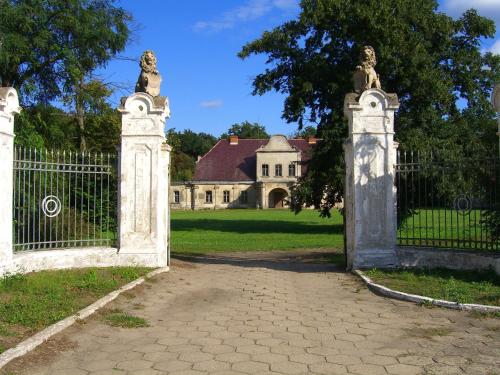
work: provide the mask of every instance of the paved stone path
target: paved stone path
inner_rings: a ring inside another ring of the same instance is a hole
[[[74,326],[30,354],[12,363],[7,369],[11,374],[90,375],[151,375],[155,374],[190,375],[215,374],[355,374],[366,375],[389,374],[401,375],[410,374],[500,374],[500,319],[475,319],[470,313],[420,307],[413,304],[386,299],[372,294],[353,275],[344,273],[329,264],[314,264],[317,253],[298,260],[281,253],[268,255],[236,254],[229,258],[203,258],[195,262],[175,261],[172,271],[156,278],[130,294],[121,297],[111,306],[145,318],[151,323],[151,327],[134,329],[113,328],[103,323],[102,316],[96,316],[84,323]]]

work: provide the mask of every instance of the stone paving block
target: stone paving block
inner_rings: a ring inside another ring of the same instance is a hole
[[[400,364],[395,364],[391,365],[385,366],[386,369],[389,374],[400,375],[419,375],[424,373],[421,367],[414,366],[410,365]]]
[[[212,372],[224,370],[227,370],[231,368],[231,366],[229,363],[215,360],[208,360],[206,361],[198,362],[193,365],[193,369],[196,370],[208,372]]]
[[[341,365],[330,363],[319,363],[315,364],[309,365],[309,370],[314,373],[325,375],[339,375],[348,374],[347,369],[346,367]]]
[[[432,358],[423,356],[407,355],[408,356],[400,356],[398,357],[398,361],[403,364],[422,366],[428,365],[434,363],[433,359]]]
[[[91,371],[102,370],[115,367],[116,363],[117,362],[113,361],[105,359],[106,360],[94,360],[87,362],[84,363],[80,363],[78,367],[83,370]]]
[[[348,372],[353,374],[362,375],[380,375],[387,374],[387,373],[384,367],[382,366],[367,364],[359,364],[355,365],[351,365],[347,366]]]
[[[269,365],[265,363],[258,362],[252,361],[245,361],[243,362],[239,362],[232,365],[232,369],[239,372],[247,374],[255,374],[267,372],[269,369]]]
[[[235,347],[228,345],[220,344],[216,344],[218,345],[204,345],[201,350],[204,352],[214,354],[218,354],[234,352],[235,351]]]
[[[373,355],[370,355],[366,356],[362,356],[361,358],[362,362],[369,364],[382,365],[388,365],[397,364],[398,362],[395,358],[387,356]]]
[[[251,344],[253,345],[244,345],[236,347],[236,351],[240,353],[255,354],[259,354],[266,353],[270,351],[270,348],[265,346]]]
[[[280,354],[267,353],[263,354],[258,354],[252,355],[252,360],[259,362],[262,362],[270,364],[272,363],[288,361],[288,356],[286,355]]]
[[[131,360],[127,361],[119,362],[116,366],[116,368],[126,370],[128,371],[146,369],[150,368],[153,366],[153,362],[145,360]]]
[[[183,354],[182,352],[178,358],[179,360],[194,363],[211,360],[213,359],[214,355],[209,353],[199,352],[184,352]]]
[[[169,360],[173,360],[177,359],[180,355],[179,353],[175,353],[164,351],[163,352],[147,353],[142,356],[143,359],[146,360],[153,362],[163,362]],[[128,358],[133,360],[135,358]]]
[[[304,374],[308,372],[308,368],[307,365],[302,364],[288,361],[285,361],[281,362],[271,363],[271,370],[278,373],[287,374]]]
[[[172,361],[167,361],[155,363],[152,368],[162,371],[170,372],[184,370],[190,369],[192,366],[192,364],[188,362],[176,360],[170,360]]]

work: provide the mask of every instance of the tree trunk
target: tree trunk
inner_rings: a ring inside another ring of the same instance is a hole
[[[85,152],[87,149],[87,145],[85,135],[85,121],[84,116],[85,118],[83,99],[83,89],[84,81],[83,83],[83,76],[78,83],[79,88],[76,91],[75,110],[76,108],[76,117],[79,130],[80,140],[80,151]]]

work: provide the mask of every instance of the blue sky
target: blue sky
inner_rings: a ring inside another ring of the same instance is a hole
[[[232,124],[246,120],[263,124],[270,134],[289,134],[296,130],[296,124],[286,124],[281,118],[283,96],[273,93],[255,97],[251,95],[251,78],[265,69],[265,56],[255,57],[242,61],[236,55],[244,44],[259,37],[261,33],[299,15],[298,0],[189,0],[185,1],[171,0],[150,0],[146,2],[134,0],[123,0],[119,3],[132,14],[138,26],[134,39],[121,55],[138,60],[144,50],[151,49],[157,54],[159,70],[163,77],[162,94],[170,97],[171,117],[166,126],[178,130],[191,129],[197,132],[207,132],[217,136],[226,131]],[[112,104],[117,105],[119,98],[132,92],[139,72],[138,62],[119,59],[110,63],[101,74],[106,80],[128,84],[129,89],[115,94]],[[471,5],[500,24],[500,0],[440,0],[441,10],[456,17]],[[496,39],[485,42],[483,48],[500,53],[500,31]]]

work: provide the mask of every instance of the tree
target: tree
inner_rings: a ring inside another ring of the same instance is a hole
[[[217,138],[210,134],[204,133],[205,132],[196,133],[189,129],[182,132],[183,133],[178,133],[180,144],[180,150],[184,153],[197,160],[198,156],[202,156],[210,150],[214,146],[217,141]]]
[[[343,118],[343,103],[345,94],[353,91],[351,78],[363,45],[372,45],[377,52],[377,72],[381,75],[383,90],[398,93],[401,104],[396,120],[397,137],[403,148],[447,148],[456,152],[471,152],[471,145],[483,147],[494,130],[493,114],[489,99],[493,84],[500,79],[500,56],[480,52],[481,38],[492,38],[496,32],[494,22],[478,15],[474,10],[466,11],[458,21],[437,11],[438,3],[434,0],[411,1],[405,0],[302,0],[300,17],[263,34],[260,38],[244,46],[238,55],[243,59],[255,54],[268,55],[267,69],[253,80],[253,93],[260,95],[273,90],[287,95],[284,103],[283,118],[289,122],[296,122],[301,129],[305,121],[317,124],[318,134],[324,141],[316,148],[306,176],[294,187],[293,208],[297,211],[305,204],[320,208],[327,216],[331,207],[342,199],[344,172],[342,143],[347,134],[346,124]],[[464,108],[457,106],[457,99],[463,99]],[[449,133],[456,134],[450,140]],[[461,137],[461,131],[467,138]]]
[[[111,58],[124,49],[130,33],[129,28],[130,16],[124,9],[114,6],[115,0],[3,0],[0,4],[0,35],[1,39],[0,58],[0,82],[2,86],[13,86],[26,96],[44,101],[59,97],[63,93],[76,92],[85,75],[98,67],[104,66]]]
[[[315,137],[317,132],[316,128],[313,126],[309,125],[301,129],[299,129],[291,135],[293,136],[291,137],[298,138],[302,138]]]
[[[62,97],[74,110],[79,130],[80,148],[84,152],[87,148],[85,133],[85,115],[91,105],[95,103],[94,96],[99,87],[89,78],[94,70],[105,65],[108,61],[125,48],[130,35],[129,24],[132,18],[124,9],[114,6],[115,0],[5,0],[0,3],[0,82],[2,86],[12,86],[19,90],[24,103],[30,100],[40,101],[46,103],[50,100]]]
[[[240,124],[237,123],[232,125],[229,129],[228,132],[221,135],[221,139],[228,138],[229,135],[235,135],[243,139],[265,139],[269,138],[269,134],[266,131],[264,126],[257,123],[252,123],[245,121]]]

